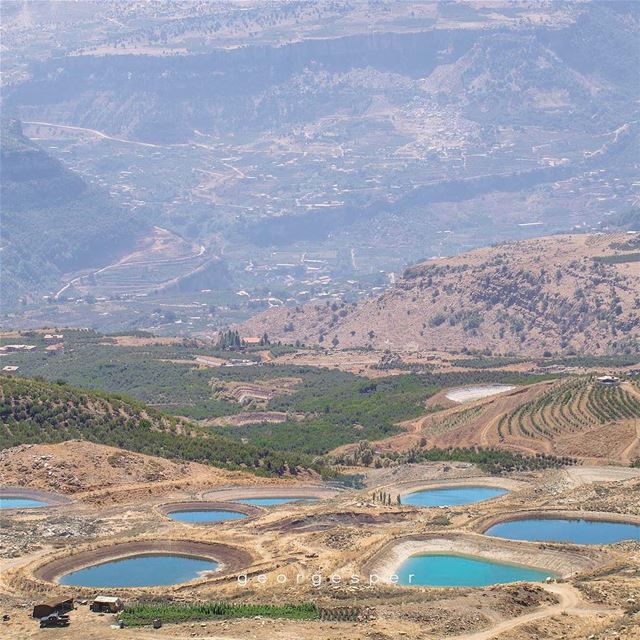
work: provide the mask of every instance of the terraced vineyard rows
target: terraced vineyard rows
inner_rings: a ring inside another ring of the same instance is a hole
[[[503,415],[499,421],[497,429],[500,442],[510,437],[541,438],[551,440],[558,435],[587,430],[604,424],[640,418],[640,399],[627,391],[621,386],[608,386],[599,384],[593,377],[570,379],[553,386],[535,399],[522,405],[510,413]]]
[[[468,424],[472,420],[479,416],[483,412],[483,407],[473,407],[457,411],[439,419],[435,417],[431,419],[430,423],[425,425],[424,432],[430,435],[437,435],[449,432]]]

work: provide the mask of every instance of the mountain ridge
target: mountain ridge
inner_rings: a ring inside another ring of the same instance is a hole
[[[2,206],[3,232],[2,279],[3,283],[2,302],[6,310],[37,299],[37,294],[44,294],[59,283],[61,275],[68,271],[104,264],[132,248],[147,228],[146,223],[133,217],[111,200],[107,193],[97,186],[90,184],[23,134],[20,121],[14,119],[3,119],[0,152],[2,163]]]
[[[486,350],[496,354],[543,355],[547,353],[637,353],[640,349],[640,257],[638,235],[617,233],[608,235],[562,235],[501,244],[449,258],[438,258],[409,267],[393,286],[379,296],[348,305],[340,302],[313,302],[301,307],[272,309],[243,324],[240,329],[246,334],[268,333],[271,339],[332,347],[387,349],[395,351],[448,350],[453,351]]]

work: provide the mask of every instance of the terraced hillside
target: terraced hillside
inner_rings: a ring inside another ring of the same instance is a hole
[[[144,296],[154,293],[167,292],[179,290],[189,291],[197,287],[208,286],[214,281],[219,285],[228,281],[227,269],[218,258],[206,252],[205,248],[182,238],[169,230],[156,226],[138,244],[135,250],[113,263],[89,273],[84,272],[70,279],[69,285],[57,292],[56,299],[73,292],[84,296],[91,295],[95,297],[134,296]]]
[[[564,432],[573,432],[608,423],[640,418],[640,400],[620,386],[606,386],[594,383],[592,379],[579,379],[567,381],[549,390],[536,399],[521,406],[511,414],[503,416],[498,425],[498,435],[502,439],[515,434],[527,437],[536,437],[551,438]]]
[[[495,424],[495,434],[499,443],[519,443],[531,448],[557,452],[571,453],[575,455],[592,455],[615,458],[628,462],[640,453],[640,395],[636,386],[628,382],[618,386],[606,386],[589,377],[565,380],[555,384],[535,398],[504,414]]]
[[[528,385],[520,385],[509,391],[462,405],[446,408],[403,423],[404,432],[375,443],[375,449],[384,453],[410,451],[424,454],[430,450],[447,450],[458,448],[500,449],[514,451],[530,456],[541,455],[626,465],[640,459],[640,388],[636,382],[624,381],[618,386],[605,386],[598,382],[595,376],[581,376],[548,380]],[[436,405],[439,396],[431,399]]]
[[[252,446],[201,430],[187,422],[155,411],[133,400],[44,381],[0,376],[0,450],[26,443],[54,443],[80,439],[162,457],[207,463],[224,468],[245,469],[261,474],[285,475],[297,473],[313,466],[308,458],[292,453],[277,453],[267,447]]]

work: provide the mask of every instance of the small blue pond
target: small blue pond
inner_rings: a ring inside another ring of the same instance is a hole
[[[245,504],[257,506],[271,506],[294,502],[312,502],[317,500],[317,498],[301,497],[272,497],[266,498],[249,498],[238,500],[236,501]]]
[[[200,523],[205,523],[220,522],[228,520],[234,520],[247,517],[246,514],[237,511],[217,510],[191,510],[189,511],[177,511],[168,513],[169,517],[175,520],[183,522]]]
[[[15,497],[0,497],[0,509],[19,508],[30,508],[46,506],[47,503],[42,501],[31,499]]]
[[[640,540],[640,525],[630,523],[601,521],[578,519],[525,519],[509,521],[497,524],[489,528],[485,533],[487,535],[518,540],[534,541],[567,542],[578,544],[609,544],[625,540]]]
[[[170,585],[189,581],[199,577],[200,572],[207,571],[213,571],[218,567],[218,563],[212,560],[169,554],[152,554],[119,559],[95,565],[66,574],[59,579],[60,584],[66,585],[96,587],[106,588],[111,587],[140,587],[162,585]]]
[[[479,587],[488,585],[521,581],[542,582],[546,577],[554,575],[547,571],[543,571],[527,567],[495,562],[487,560],[452,554],[430,554],[412,556],[403,563],[398,572],[400,585],[452,587]]]
[[[451,487],[422,490],[403,496],[402,502],[407,505],[425,507],[456,506],[480,502],[506,494],[508,491],[504,489],[480,486],[462,486],[460,487]]]

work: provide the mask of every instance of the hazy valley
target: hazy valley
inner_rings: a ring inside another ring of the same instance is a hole
[[[6,74],[4,113],[20,118],[24,132],[66,167],[109,194],[112,211],[98,217],[116,221],[122,210],[128,213],[128,239],[139,238],[143,266],[120,267],[105,254],[68,262],[34,288],[33,264],[13,277],[16,289],[5,301],[22,322],[39,327],[54,312],[59,324],[191,333],[211,330],[266,308],[328,298],[355,300],[387,284],[410,263],[433,256],[446,256],[498,241],[567,232],[634,227],[629,217],[637,197],[637,80],[630,71],[639,55],[633,25],[637,18],[632,5],[600,3],[511,10],[504,7],[389,6],[382,12],[362,4],[326,3],[255,8],[238,16],[232,9],[207,17],[205,4],[190,21],[173,5],[169,29],[162,14],[144,16],[148,26],[132,32],[117,30],[117,21],[142,7],[104,4],[105,23],[78,8],[40,14],[34,5],[7,2],[8,23],[42,41],[40,54],[22,56],[20,72]],[[91,35],[90,42],[54,48],[36,26],[48,22],[72,33],[77,19]],[[154,226],[179,236],[167,255],[145,252],[154,242]],[[107,228],[96,229],[119,260],[128,253],[107,221]],[[368,14],[381,17],[375,34],[368,34]],[[25,240],[8,236],[13,248],[22,251]],[[197,46],[201,39],[221,42],[219,48]],[[317,16],[328,22],[318,38]],[[248,38],[253,18],[257,42]],[[295,23],[296,37],[284,37]],[[75,243],[73,227],[66,235]]]

